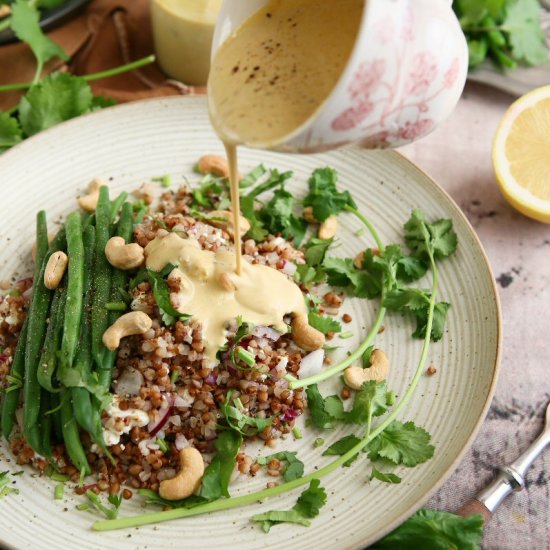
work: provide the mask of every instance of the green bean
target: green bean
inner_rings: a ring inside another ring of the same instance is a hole
[[[51,438],[52,428],[52,419],[51,415],[46,414],[51,407],[51,394],[43,389],[41,391],[40,424],[41,446],[42,454],[51,460],[52,457]]]
[[[65,277],[60,286],[55,291],[50,310],[48,326],[46,332],[44,344],[37,372],[37,378],[39,383],[42,387],[50,392],[54,392],[58,391],[53,384],[53,377],[56,369],[58,358],[58,352],[62,337],[67,293]]]
[[[84,249],[82,235],[81,217],[79,212],[73,212],[67,217],[66,224],[68,263],[68,272],[66,305],[61,346],[61,366],[63,372],[71,368],[73,364],[80,331],[80,326],[82,318],[84,281]]]
[[[68,456],[75,467],[89,475],[91,471],[87,460],[86,455],[81,443],[78,427],[73,414],[73,409],[70,392],[64,391],[61,396],[62,402],[60,411],[61,415],[62,432],[64,441]]]
[[[114,221],[120,209],[125,202],[128,196],[128,192],[121,192],[111,203],[111,221]]]
[[[23,433],[28,444],[36,451],[40,451],[40,439],[36,429],[40,411],[40,402],[41,392],[37,377],[38,364],[46,330],[46,323],[50,305],[51,293],[44,285],[44,272],[49,257],[63,241],[56,236],[49,248],[47,248],[47,228],[45,212],[41,211],[37,216],[37,249],[35,275],[33,283],[33,294],[27,315],[29,320],[25,346],[25,357],[23,393],[24,397],[23,420]]]
[[[91,351],[91,321],[90,317],[93,298],[93,284],[92,269],[95,250],[95,227],[89,226],[84,233],[83,239],[84,243],[84,266],[85,272],[84,297],[84,313],[81,327],[80,338],[74,368],[78,373],[83,383],[91,377],[92,356]],[[72,387],[71,391],[73,411],[78,424],[89,433],[93,440],[110,456],[105,447],[102,434],[100,416],[95,412],[89,390],[84,387]]]
[[[108,188],[105,186],[100,188],[100,193],[96,211],[96,239],[94,263],[93,294],[93,304],[91,314],[92,356],[97,368],[101,368],[103,363],[105,350],[102,340],[103,334],[108,329],[109,313],[104,306],[110,300],[111,282],[111,267],[105,255],[105,248],[110,236],[109,231],[110,217],[111,213]]]
[[[52,417],[53,431],[55,435],[56,441],[60,443],[63,441],[62,424],[61,420],[60,401],[60,393],[52,393],[50,396],[50,403],[51,407],[50,411],[55,411],[49,413]]]
[[[15,414],[18,405],[21,387],[13,387],[8,392],[4,394],[2,405],[1,426],[1,432],[7,441],[13,429],[15,418]],[[25,349],[28,327],[28,315],[25,320],[21,331],[11,367],[10,374],[14,379],[22,381],[24,376],[25,362]]]
[[[120,218],[117,229],[117,236],[122,237],[127,244],[132,241],[133,231],[132,206],[130,203],[125,203],[122,208]],[[112,370],[116,357],[116,351],[105,351],[103,368],[99,369],[99,382],[108,390],[110,386]],[[128,275],[126,271],[115,269],[113,272],[110,299],[113,301],[120,300],[120,289],[125,290],[128,280]],[[109,311],[109,326],[115,322],[121,315],[121,311]]]

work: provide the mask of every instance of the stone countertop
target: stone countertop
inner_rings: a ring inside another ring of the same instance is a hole
[[[402,153],[433,177],[453,198],[467,216],[486,250],[496,279],[502,305],[503,339],[500,376],[491,409],[472,447],[454,474],[429,502],[427,507],[455,511],[492,480],[495,466],[511,463],[542,430],[544,409],[550,400],[550,245],[550,226],[531,220],[511,208],[502,197],[494,176],[491,159],[492,140],[500,119],[515,98],[479,84],[469,84],[458,106],[448,121],[425,139],[401,149]],[[526,490],[512,495],[503,503],[486,527],[483,548],[487,550],[550,550],[550,448],[534,464],[528,473]]]

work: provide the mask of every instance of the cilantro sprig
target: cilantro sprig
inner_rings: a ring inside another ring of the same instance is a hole
[[[548,61],[548,52],[545,42],[545,38],[540,19],[540,3],[536,0],[456,0],[453,5],[467,39],[468,43],[470,62],[470,67],[474,68],[479,65],[488,57],[499,67],[503,69],[515,69],[519,64],[528,65],[542,65]]]

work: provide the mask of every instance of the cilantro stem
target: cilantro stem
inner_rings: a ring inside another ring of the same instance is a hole
[[[383,251],[385,247],[378,233],[370,221],[362,214],[356,209],[346,204],[345,210],[355,215],[367,228],[371,234],[374,239],[379,250]]]
[[[154,55],[150,55],[143,58],[121,66],[91,74],[80,76],[87,82],[112,77],[127,72],[138,69],[146,65],[153,63],[156,59]],[[29,88],[37,82],[43,67],[39,65],[36,73],[33,82],[8,84],[0,86],[0,92],[14,91],[19,90],[24,90]]]

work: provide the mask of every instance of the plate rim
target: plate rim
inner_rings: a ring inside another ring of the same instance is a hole
[[[491,283],[491,297],[496,310],[495,328],[496,332],[496,339],[495,360],[492,366],[492,377],[481,412],[467,440],[452,462],[425,494],[415,503],[394,520],[377,529],[371,536],[373,541],[379,540],[402,523],[424,505],[441,487],[455,471],[472,445],[484,422],[493,399],[500,372],[502,351],[502,315],[500,299],[493,271],[488,256],[478,235],[465,214],[448,192],[437,183],[434,178],[399,151],[386,148],[385,153],[393,157],[398,164],[413,172],[417,172],[416,181],[422,181],[421,185],[426,185],[432,188],[436,193],[440,193],[453,211],[453,215],[460,219],[464,223],[477,247],[483,260],[483,265],[488,273]],[[100,115],[104,111],[120,110],[137,108],[144,103],[173,103],[187,101],[206,102],[206,96],[197,94],[189,94],[182,96],[174,96],[149,98],[116,105],[79,116],[47,129],[24,140],[0,155],[0,172],[6,158],[9,162],[13,156],[24,152],[28,148],[32,147],[36,137],[42,139],[52,132],[62,130],[85,123],[88,117]],[[0,544],[4,545],[7,550],[18,550],[18,548],[6,543],[0,535]],[[358,144],[352,144],[347,147],[367,152],[370,150]],[[364,544],[352,548],[364,549]]]

